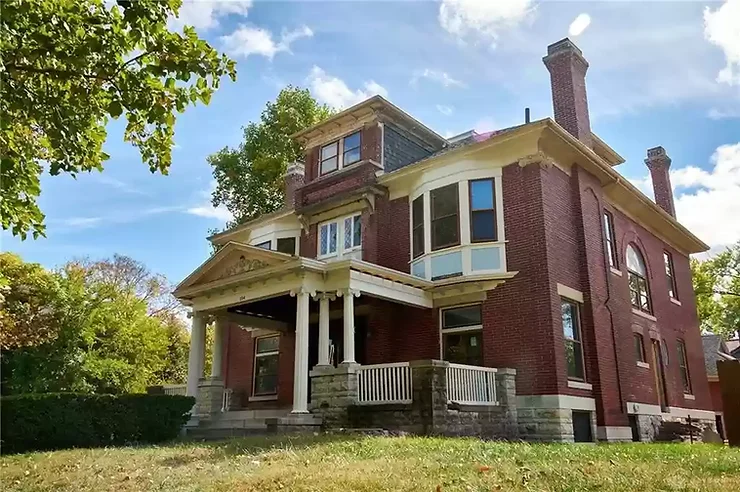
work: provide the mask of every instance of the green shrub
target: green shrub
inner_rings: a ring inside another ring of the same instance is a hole
[[[143,394],[113,395],[99,395],[64,393],[48,394],[30,394],[9,396],[0,398],[0,411],[1,417],[0,436],[2,454],[39,450],[46,450],[76,447],[91,447],[137,443],[156,443],[175,438],[188,418],[195,401],[193,397]]]

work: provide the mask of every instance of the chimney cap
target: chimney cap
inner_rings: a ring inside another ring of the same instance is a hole
[[[552,44],[547,47],[547,55],[543,57],[543,61],[549,69],[548,61],[556,57],[564,55],[569,55],[573,56],[583,64],[587,69],[589,65],[582,52],[570,39],[566,37]]]
[[[305,165],[301,162],[291,162],[287,167],[284,176],[290,176],[295,175],[304,176],[305,172]]]
[[[647,155],[648,159],[656,158],[658,157],[667,156],[665,149],[661,146],[656,146],[658,147],[651,148],[647,150]]]
[[[647,150],[647,157],[644,162],[651,170],[653,165],[665,165],[666,167],[670,167],[671,161],[670,157],[667,154],[665,149],[661,146],[657,146]]]

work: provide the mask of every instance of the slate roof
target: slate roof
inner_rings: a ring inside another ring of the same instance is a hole
[[[721,337],[717,335],[710,334],[708,335],[702,335],[702,341],[706,371],[708,376],[717,376],[717,360],[732,360],[733,358],[730,354],[727,344],[723,341]]]

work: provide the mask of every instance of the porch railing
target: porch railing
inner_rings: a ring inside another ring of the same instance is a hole
[[[496,396],[496,386],[495,382],[496,372],[496,368],[474,366],[450,363],[447,369],[447,398],[449,402],[477,405],[493,405],[498,404]]]
[[[412,383],[411,370],[408,362],[395,363],[368,365],[360,366],[358,374],[358,399],[360,404],[412,403]]]
[[[187,392],[187,384],[172,384],[170,385],[163,385],[162,387],[165,395],[180,395],[185,396]]]

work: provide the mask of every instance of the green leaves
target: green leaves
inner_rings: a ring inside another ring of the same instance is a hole
[[[332,112],[327,106],[318,104],[308,90],[289,86],[281,91],[274,102],[268,102],[258,122],[253,122],[244,127],[244,140],[238,149],[225,148],[208,157],[217,185],[212,195],[213,206],[225,205],[235,218],[235,225],[263,214],[272,212],[281,207],[284,201],[283,176],[289,163],[302,160],[304,149],[289,136],[328,117]]]
[[[190,27],[179,33],[167,31],[167,18],[178,11],[181,0],[156,0],[120,1],[114,6],[100,0],[3,0],[0,22],[0,128],[0,214],[3,228],[24,239],[31,230],[35,236],[44,234],[44,216],[37,204],[42,160],[52,176],[64,171],[73,174],[101,168],[108,156],[101,150],[107,136],[105,126],[109,119],[125,115],[128,121],[123,139],[139,148],[143,160],[152,171],[166,174],[171,162],[176,113],[199,101],[208,104],[222,77],[236,78],[235,62],[217,52]]]
[[[740,332],[740,241],[729,248],[713,257],[704,261],[691,260],[691,268],[697,307],[702,329],[730,338],[736,333]]]

